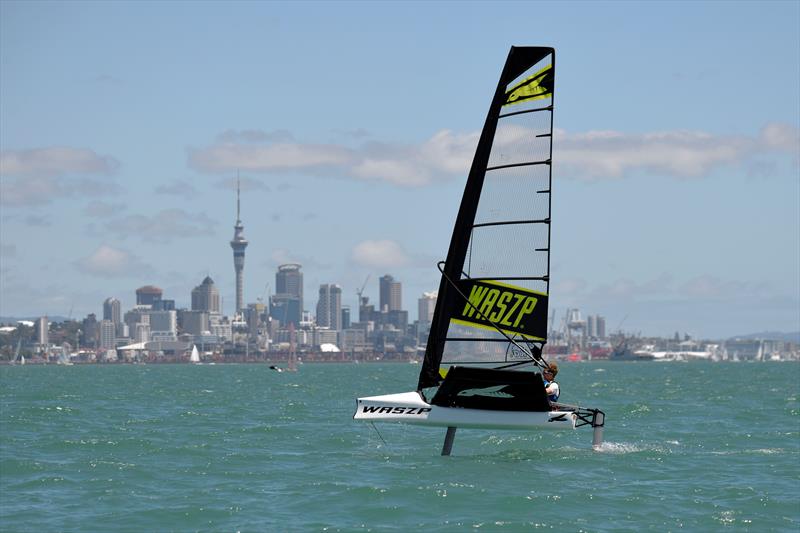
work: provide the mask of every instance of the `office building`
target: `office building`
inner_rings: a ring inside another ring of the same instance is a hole
[[[116,333],[117,325],[111,319],[103,319],[99,325],[99,336],[100,334],[99,348],[107,350],[114,349],[116,341]]]
[[[191,310],[196,311],[203,311],[209,313],[220,313],[221,309],[219,292],[210,276],[207,276],[200,285],[194,288],[191,293]]]
[[[402,309],[402,287],[401,282],[395,281],[391,275],[387,274],[379,279],[379,300],[380,312],[385,313],[391,311],[398,311]]]
[[[121,323],[121,305],[119,300],[113,297],[109,297],[104,301],[103,306],[103,320],[107,320],[111,321],[114,325]]]
[[[46,349],[49,344],[49,322],[47,317],[44,316],[37,319],[35,325],[36,332],[37,338],[37,345],[42,349]]]
[[[418,319],[420,323],[427,324],[431,324],[434,313],[438,292],[434,291],[432,292],[425,292],[418,301]]]
[[[276,294],[272,296],[270,304],[270,315],[280,322],[283,327],[291,323],[299,326],[302,320],[303,304],[303,274],[300,270],[302,265],[296,264],[285,264],[279,266],[276,275]]]
[[[173,310],[168,311],[150,311],[149,315],[150,335],[150,340],[157,341],[170,341],[177,340],[177,313]]]
[[[335,284],[321,284],[319,291],[319,298],[317,308],[316,322],[318,326],[330,328],[331,330],[338,331],[342,329],[342,311],[341,298],[342,290],[340,286]]]
[[[181,330],[182,332],[197,336],[201,335],[210,331],[209,324],[209,314],[207,311],[195,310],[184,310],[179,313],[178,317]]]
[[[161,299],[163,292],[160,288],[150,285],[139,287],[136,291],[136,306],[148,306],[152,307],[156,301],[162,300]]]
[[[591,338],[593,337],[597,338],[597,317],[594,315],[588,315],[586,325],[587,323],[586,329],[586,333],[587,337]]]
[[[300,270],[302,267],[298,264],[285,264],[279,266],[276,275],[276,294],[288,294],[297,297],[300,301],[302,307],[303,300],[303,274]]]

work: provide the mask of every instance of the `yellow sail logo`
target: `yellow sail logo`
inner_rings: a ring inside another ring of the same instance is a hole
[[[548,65],[531,76],[521,81],[506,91],[506,99],[503,105],[512,105],[531,100],[550,98],[552,96],[554,76],[552,65]]]
[[[543,340],[546,334],[547,295],[523,288],[492,281],[460,280],[459,285],[467,300],[451,316],[451,321],[461,325],[489,329],[499,329],[509,334],[521,335],[530,339]]]

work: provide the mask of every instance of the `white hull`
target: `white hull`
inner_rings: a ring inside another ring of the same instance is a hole
[[[436,406],[425,402],[417,392],[409,392],[361,398],[357,399],[357,408],[353,419],[358,420],[389,422],[398,422],[421,425],[447,427],[497,429],[576,429],[577,415],[572,411],[531,412],[527,411],[508,411],[456,408]]]

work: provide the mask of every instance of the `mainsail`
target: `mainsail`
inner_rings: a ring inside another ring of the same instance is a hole
[[[506,368],[541,362],[541,348],[546,344],[550,264],[551,173],[555,50],[548,47],[512,47],[503,70],[474,156],[445,262],[440,267],[442,274],[434,316],[419,379],[418,390],[439,385],[442,379],[439,367],[450,364],[482,366],[488,368]]]

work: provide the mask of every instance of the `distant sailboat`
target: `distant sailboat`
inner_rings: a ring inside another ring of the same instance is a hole
[[[295,338],[295,333],[294,322],[289,322],[290,349],[286,369],[272,364],[269,368],[277,372],[295,372],[298,370],[297,365],[296,345]]]
[[[62,365],[71,366],[73,364],[65,347],[62,346],[57,360],[57,364]]]
[[[197,349],[196,345],[193,345],[193,346],[189,361],[194,364],[200,364],[201,362],[198,349]]]

